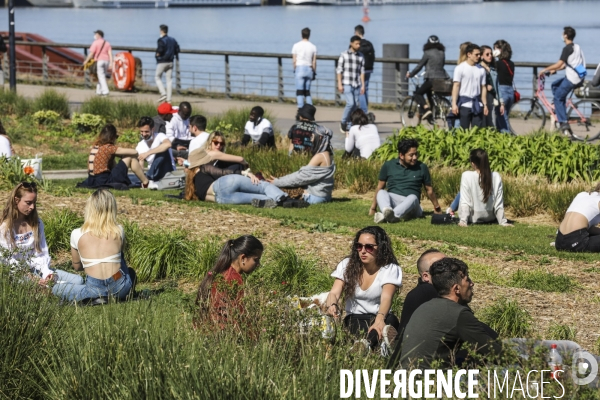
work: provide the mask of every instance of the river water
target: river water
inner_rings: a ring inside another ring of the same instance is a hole
[[[308,25],[312,31],[311,39],[322,55],[337,55],[347,47],[355,25],[361,23],[362,8],[351,6],[289,6],[285,7],[238,7],[146,9],[80,9],[16,8],[16,30],[40,34],[54,41],[86,44],[92,42],[94,29],[103,29],[107,40],[114,45],[155,46],[160,23],[170,25],[170,35],[176,38],[183,49],[228,50],[289,53],[293,44],[300,39],[300,30]],[[383,43],[409,43],[411,58],[420,58],[422,46],[429,35],[436,34],[447,48],[447,59],[457,59],[459,43],[467,41],[491,45],[496,39],[504,39],[512,44],[514,61],[555,62],[559,57],[563,44],[561,40],[562,28],[569,24],[577,30],[576,42],[583,48],[588,63],[600,63],[599,27],[600,1],[524,1],[520,2],[489,2],[477,4],[437,5],[373,6],[370,11],[371,22],[365,24],[366,38],[372,41],[380,57]],[[7,27],[7,12],[0,13],[0,26]],[[143,55],[146,68],[152,67],[151,55]],[[221,59],[216,62],[221,70],[223,63]]]

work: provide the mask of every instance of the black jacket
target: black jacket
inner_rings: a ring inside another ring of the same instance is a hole
[[[411,71],[410,76],[412,77],[416,76],[423,67],[426,66],[425,78],[432,79],[444,79],[448,78],[448,74],[446,72],[444,68],[445,62],[445,52],[441,50],[437,49],[427,49],[424,53],[422,58],[417,66]]]
[[[164,63],[173,62],[173,59],[179,55],[180,49],[177,41],[173,38],[166,35],[158,39],[157,43],[156,58],[157,63]]]

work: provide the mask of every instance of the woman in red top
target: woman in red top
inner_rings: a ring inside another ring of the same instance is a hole
[[[142,184],[142,188],[147,188],[149,180],[145,175],[141,166],[138,160],[138,153],[135,149],[131,149],[119,147],[115,144],[118,138],[116,127],[111,124],[107,124],[101,131],[89,154],[88,161],[88,178],[78,186],[95,188],[103,186],[111,186],[117,189],[121,189],[125,186],[129,187],[131,183],[128,176],[128,169],[131,168],[132,172],[138,177]],[[115,157],[120,157],[122,160],[115,164]]]
[[[243,314],[244,310],[241,300],[243,296],[243,282],[241,273],[250,274],[260,265],[260,261],[263,251],[263,245],[257,238],[251,235],[246,235],[233,239],[228,240],[223,247],[215,265],[200,284],[198,291],[196,303],[199,307],[199,313],[195,323],[208,316],[212,322],[217,322],[222,329],[226,322],[237,324],[235,316]]]

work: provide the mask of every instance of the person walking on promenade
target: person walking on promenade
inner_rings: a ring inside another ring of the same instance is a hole
[[[585,76],[585,57],[579,45],[573,42],[576,35],[575,29],[571,27],[565,27],[562,36],[565,46],[562,51],[560,58],[557,62],[543,69],[539,74],[541,78],[545,73],[553,74],[558,71],[566,68],[565,77],[557,80],[552,84],[552,90],[554,101],[555,112],[557,117],[560,131],[565,134],[570,135],[571,133],[570,125],[568,123],[565,103],[568,95],[573,90],[582,82]]]
[[[449,77],[444,68],[445,62],[445,46],[441,44],[437,36],[431,35],[423,47],[423,55],[421,60],[417,66],[411,71],[407,73],[407,78],[415,77],[421,70],[424,66],[426,69],[425,76],[425,80],[414,93],[415,99],[419,105],[419,113],[421,116],[421,120],[426,120],[432,117],[432,112],[424,97],[426,93],[431,102],[433,83],[436,79],[446,80]]]
[[[157,42],[156,58],[157,64],[155,75],[155,81],[160,93],[159,103],[166,101],[170,104],[172,95],[172,78],[173,60],[177,58],[180,50],[177,41],[168,35],[168,25],[160,25],[160,37]],[[166,74],[166,92],[162,82],[162,75]]]
[[[414,139],[404,139],[398,143],[398,158],[385,162],[381,168],[379,175],[379,180],[369,214],[374,216],[374,223],[389,222],[398,222],[402,219],[421,217],[423,212],[420,205],[421,186],[425,186],[427,195],[434,207],[434,212],[438,214],[442,211],[432,186],[431,176],[427,165],[418,160],[418,142]],[[381,212],[376,212],[378,205]]]
[[[91,59],[96,59],[97,69],[97,73],[98,83],[96,89],[96,95],[107,96],[109,93],[106,77],[109,69],[112,69],[113,61],[112,49],[110,43],[104,40],[104,34],[102,30],[96,30],[94,33],[94,41],[90,47],[88,55],[82,65],[86,65]]]
[[[309,41],[310,35],[310,30],[308,27],[301,30],[302,40],[294,44],[292,51],[292,59],[295,76],[296,86],[297,106],[299,110],[306,103],[312,105],[312,100],[310,92],[311,82],[316,78],[316,63],[317,49],[315,45]]]
[[[486,78],[485,69],[478,65],[481,55],[481,48],[475,44],[469,44],[466,49],[466,53],[467,59],[456,67],[454,72],[452,96],[452,110],[453,114],[460,118],[460,126],[464,129],[468,129],[473,126],[483,127],[483,117],[488,116]]]
[[[488,114],[485,116],[483,126],[486,127],[495,127],[495,112],[497,112],[496,108],[500,108],[500,104],[497,84],[498,76],[496,68],[496,64],[494,60],[492,48],[486,45],[482,45],[481,48],[482,53],[480,65],[485,70],[486,76],[487,102],[488,108]]]
[[[368,40],[364,38],[365,33],[363,25],[356,25],[354,35],[359,36],[361,39],[359,51],[362,54],[365,61],[364,84],[365,89],[364,94],[360,96],[360,108],[368,115],[368,99],[369,81],[374,69],[375,54],[375,50],[373,44]]]
[[[504,133],[510,133],[509,113],[514,103],[515,95],[513,83],[515,67],[513,62],[511,61],[512,51],[510,44],[503,40],[497,40],[494,44],[493,55],[498,58],[496,64],[498,93],[499,95],[500,107],[496,109],[496,125],[497,129]]]
[[[350,47],[340,55],[336,71],[337,77],[338,91],[345,95],[346,105],[343,114],[340,126],[340,130],[344,134],[349,130],[350,120],[350,116],[354,109],[359,108],[359,96],[365,94],[365,63],[364,58],[359,51],[361,40],[360,36],[354,35],[350,40]]]

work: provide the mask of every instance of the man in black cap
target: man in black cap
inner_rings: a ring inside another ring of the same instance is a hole
[[[307,151],[311,151],[312,147],[312,140],[314,133],[326,134],[330,130],[322,125],[318,125],[315,121],[316,108],[310,104],[305,104],[300,108],[298,110],[298,122],[291,127],[288,133],[288,138],[290,139],[289,154],[291,156],[295,152],[301,153]],[[333,133],[329,133],[330,137]]]

